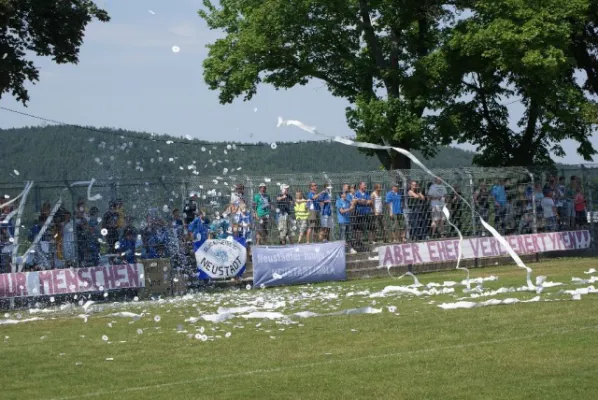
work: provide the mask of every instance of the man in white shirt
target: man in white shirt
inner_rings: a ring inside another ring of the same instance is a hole
[[[555,231],[557,226],[557,210],[553,199],[554,193],[552,190],[547,190],[544,197],[541,201],[542,210],[545,222],[545,231]]]
[[[447,189],[443,186],[440,178],[436,176],[435,183],[430,186],[427,195],[430,201],[432,215],[431,234],[432,238],[436,236],[437,230],[443,237],[444,219],[443,209],[445,205],[445,198],[447,194]]]

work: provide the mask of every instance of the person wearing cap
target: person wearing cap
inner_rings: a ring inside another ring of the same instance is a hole
[[[261,183],[259,186],[259,193],[255,194],[253,201],[254,201],[255,215],[257,224],[256,235],[256,245],[260,245],[263,241],[267,243],[268,235],[268,230],[270,221],[271,203],[270,197],[267,193],[267,188],[265,183]]]
[[[294,202],[293,197],[288,193],[289,185],[285,184],[281,184],[281,193],[277,197],[278,226],[280,245],[291,244],[291,240],[289,235],[291,219],[294,208],[293,206]]]

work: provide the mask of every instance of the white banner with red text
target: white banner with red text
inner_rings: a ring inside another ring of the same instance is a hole
[[[59,269],[43,271],[8,273],[0,274],[0,298],[8,298],[38,296],[44,296],[113,290],[145,287],[144,268],[141,263],[133,264],[114,265],[72,269]]]
[[[456,261],[458,256],[459,242],[457,239],[379,246],[378,251],[380,267],[397,266]],[[589,249],[591,241],[590,231],[580,231],[545,233],[505,236],[506,240],[518,255],[522,255],[549,252]],[[462,245],[462,259],[486,258],[508,256],[506,249],[493,237],[465,238]]]

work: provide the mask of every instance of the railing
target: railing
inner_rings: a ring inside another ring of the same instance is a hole
[[[433,172],[450,184],[458,196],[448,187],[441,203],[431,177],[419,170],[300,174],[263,176],[236,175],[186,178],[160,177],[141,181],[110,179],[87,182],[35,182],[17,214],[22,198],[3,210],[0,231],[0,271],[58,268],[68,266],[86,266],[137,258],[171,257],[174,267],[194,268],[187,226],[194,218],[193,209],[203,212],[210,221],[211,235],[225,237],[232,234],[242,234],[255,244],[280,244],[283,233],[285,243],[296,243],[301,235],[302,242],[311,241],[346,239],[349,251],[368,251],[373,243],[426,240],[457,235],[455,227],[466,237],[485,235],[478,219],[480,215],[503,234],[509,234],[589,228],[594,231],[598,198],[596,168],[570,169],[560,171],[525,168],[467,168],[437,170]],[[290,217],[284,217],[275,201],[282,185],[289,185],[288,193],[295,199],[298,191],[306,197],[314,181],[318,186],[317,193],[327,186],[332,186],[323,199],[330,198],[330,203],[315,202],[325,213],[310,213],[308,222],[297,221],[291,209]],[[363,183],[369,196],[379,184],[380,202],[375,195],[371,205],[360,204],[350,212],[348,224],[339,224],[337,201],[344,186]],[[273,204],[269,218],[260,221],[255,214],[257,193],[264,182]],[[245,199],[249,222],[245,224],[227,213],[237,211],[236,205],[230,208],[231,196],[239,184],[244,186],[239,195]],[[394,216],[386,195],[397,184],[401,205],[400,213]],[[7,201],[22,193],[24,186],[0,185],[0,194]],[[558,218],[553,218],[544,209],[549,202],[543,200],[550,185],[553,189]],[[453,227],[443,220],[440,204],[450,209]],[[581,193],[585,198],[585,208],[575,211],[575,199]],[[38,231],[46,222],[48,230],[34,243]],[[565,176],[565,191],[559,189],[558,176]],[[176,225],[175,208],[184,226]],[[571,181],[572,175],[580,185],[579,193]],[[18,216],[21,221],[17,234],[15,224]],[[417,199],[412,189],[424,196]],[[49,219],[54,207],[57,212]]]

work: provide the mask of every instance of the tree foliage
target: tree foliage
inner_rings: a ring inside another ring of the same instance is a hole
[[[204,0],[204,9],[198,12],[211,29],[224,31],[224,37],[209,45],[209,56],[204,62],[204,77],[210,88],[219,91],[220,103],[229,103],[239,96],[248,101],[256,92],[259,84],[268,83],[281,90],[304,84],[313,78],[324,81],[332,95],[348,99],[347,121],[360,140],[421,150],[426,155],[433,154],[436,147],[453,141],[470,142],[478,146],[479,152],[476,162],[482,165],[521,165],[551,163],[550,151],[563,156],[562,141],[571,138],[579,143],[578,153],[588,160],[596,152],[588,139],[597,122],[596,103],[587,95],[598,93],[598,63],[596,59],[598,1],[594,0],[252,0],[221,0],[218,7]],[[406,168],[409,161],[394,153],[380,151],[376,153],[386,168]],[[511,126],[513,111],[506,103],[518,101],[525,110],[515,126]],[[588,77],[580,83],[579,74],[582,70]]]
[[[28,57],[32,53],[41,56],[49,56],[57,63],[78,63],[78,54],[83,41],[85,28],[94,19],[104,22],[110,21],[107,12],[99,8],[90,0],[0,0],[0,99],[4,93],[11,93],[19,101],[26,105],[29,99],[28,93],[25,85],[26,81],[35,82],[39,80],[39,70]]]

